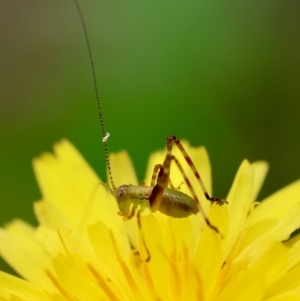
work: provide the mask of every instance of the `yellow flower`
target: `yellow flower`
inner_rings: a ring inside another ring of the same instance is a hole
[[[258,300],[273,301],[300,300],[300,240],[298,235],[288,241],[290,234],[300,226],[300,180],[274,194],[259,204],[255,200],[268,168],[264,161],[251,164],[247,161],[242,162],[226,200],[230,204],[222,206],[211,206],[204,198],[200,188],[187,166],[186,171],[212,224],[218,228],[224,238],[206,226],[200,214],[186,218],[178,219],[168,217],[158,212],[142,216],[142,234],[138,230],[135,218],[126,222],[119,216],[116,201],[103,185],[98,185],[101,181],[72,145],[64,140],[55,146],[55,155],[46,153],[34,160],[34,168],[43,197],[34,207],[39,226],[34,227],[21,220],[15,220],[0,230],[0,252],[4,259],[21,275],[23,279],[0,272],[0,300],[115,300],[119,301],[136,300],[200,300],[209,301]],[[129,184],[138,184],[132,164],[125,151],[111,156],[112,170],[116,185]],[[208,192],[212,190],[209,160],[205,148],[193,148],[183,143],[201,174]],[[162,162],[166,152],[162,151],[153,154],[150,158],[145,182],[149,184],[154,164]],[[183,179],[174,165],[170,176],[174,185],[179,186]],[[152,257],[149,263],[144,260],[147,255],[141,238],[144,237]],[[181,190],[189,194],[186,185],[181,185]],[[176,157],[181,158],[180,152],[174,151]]]

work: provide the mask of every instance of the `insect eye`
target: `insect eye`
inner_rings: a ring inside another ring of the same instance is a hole
[[[117,193],[117,197],[118,199],[122,199],[122,198],[124,194],[123,190],[118,190]]]
[[[125,200],[127,195],[127,190],[128,186],[126,185],[124,185],[122,186],[117,189],[116,196],[117,200],[120,201]]]

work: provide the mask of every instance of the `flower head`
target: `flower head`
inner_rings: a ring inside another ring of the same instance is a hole
[[[268,167],[265,162],[250,163],[246,160],[241,164],[227,198],[228,205],[220,206],[212,205],[202,197],[203,193],[188,166],[185,170],[211,223],[219,229],[223,238],[205,225],[203,218],[200,214],[180,219],[172,218],[158,212],[143,215],[141,219],[141,230],[137,225],[135,217],[126,222],[119,216],[116,201],[101,181],[73,146],[65,139],[55,146],[55,155],[45,153],[34,160],[34,168],[42,194],[42,200],[33,205],[39,225],[34,227],[21,220],[15,220],[0,230],[0,252],[4,259],[21,275],[23,279],[0,272],[0,300],[150,300],[207,300],[211,301],[254,300],[276,301],[285,300],[298,300],[300,296],[300,247],[299,236],[289,239],[292,232],[300,227],[300,181],[296,182],[281,190],[260,203],[256,203],[256,198],[265,177]],[[124,184],[139,185],[128,154],[124,151],[110,156],[114,180],[117,186]],[[208,192],[212,192],[211,175],[208,157],[204,148],[194,148],[184,143],[186,149],[200,172]],[[166,152],[162,151],[151,155],[145,181],[150,184],[154,165],[162,162]],[[173,185],[189,195],[188,185],[182,185],[182,174],[172,165],[171,178]],[[146,262],[147,248],[151,255],[151,260]],[[179,152],[174,155],[185,165]]]

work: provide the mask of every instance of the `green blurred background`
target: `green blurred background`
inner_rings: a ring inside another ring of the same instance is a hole
[[[300,1],[252,1],[157,0],[153,1],[123,0],[91,0],[81,2],[91,42],[96,68],[106,129],[110,132],[109,149],[114,152],[125,148],[130,154],[142,181],[149,153],[165,146],[165,137],[170,134],[187,139],[194,145],[206,145],[213,165],[214,195],[226,196],[241,160],[247,158],[252,161],[264,158],[271,163],[271,169],[260,196],[262,198],[300,177],[299,161],[300,143],[299,139],[300,97]],[[46,150],[51,151],[53,143],[64,137],[73,142],[101,177],[105,177],[105,165],[89,60],[80,21],[72,0],[0,0],[0,50],[0,224],[17,217],[36,223],[32,210],[32,202],[41,198],[31,167],[31,159]],[[8,269],[4,263],[0,261],[0,269]]]

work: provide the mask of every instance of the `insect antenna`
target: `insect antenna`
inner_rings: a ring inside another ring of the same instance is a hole
[[[94,63],[91,48],[85,23],[82,11],[79,4],[77,0],[73,0],[77,9],[82,25],[83,30],[86,41],[86,43],[88,50],[91,67],[94,87],[98,112],[98,116],[99,116],[102,134],[102,141],[104,145],[105,157],[110,181],[112,189],[110,188],[109,188],[111,192],[112,193],[117,190],[112,177],[111,167],[109,159],[107,143],[110,134],[105,131],[104,122],[103,117],[101,111],[100,100],[96,76]]]

